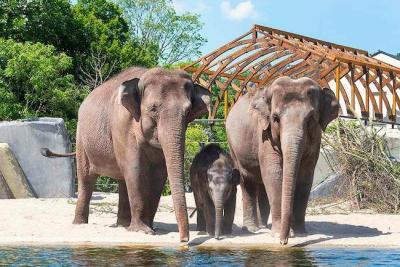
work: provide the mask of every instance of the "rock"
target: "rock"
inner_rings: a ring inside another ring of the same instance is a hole
[[[0,173],[0,199],[9,199],[14,198],[14,197],[11,192],[11,191],[8,186],[1,172]]]
[[[0,143],[0,170],[5,183],[4,189],[6,192],[9,188],[8,195],[10,191],[15,198],[25,198],[36,197],[32,190],[30,185],[26,178],[24,173],[20,166],[11,149],[8,144],[4,143]]]
[[[319,184],[312,189],[310,195],[310,200],[313,200],[321,198],[329,198],[340,197],[341,195],[340,189],[342,181],[343,181],[342,176],[341,176],[337,174],[331,174],[331,175]]]
[[[12,150],[33,190],[38,197],[69,197],[73,196],[74,189],[75,175],[74,159],[70,158],[49,158],[43,157],[40,153],[41,148],[46,147],[55,152],[64,153],[71,151],[71,146],[63,120],[59,118],[39,118],[30,120],[5,122],[0,122],[0,143],[8,143]]]
[[[325,153],[330,153],[329,151],[321,149],[320,153],[314,172],[313,184],[313,188],[318,185],[325,180],[331,175],[335,173],[334,172],[330,166],[325,154]],[[332,156],[329,154],[328,157]]]

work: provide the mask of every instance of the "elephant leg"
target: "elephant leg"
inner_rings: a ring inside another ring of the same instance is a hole
[[[233,225],[235,211],[236,203],[236,187],[231,193],[230,197],[226,200],[224,207],[224,212],[222,230],[222,234],[231,234]]]
[[[118,183],[119,200],[118,205],[118,209],[117,226],[121,226],[128,227],[130,224],[131,219],[131,215],[129,201],[127,189],[126,184],[124,180],[119,180]]]
[[[295,235],[303,235],[306,233],[305,226],[305,220],[306,210],[310,193],[312,186],[313,172],[306,172],[300,176],[296,183],[295,194],[294,193],[293,215],[291,225],[291,227]]]
[[[202,208],[198,207],[196,213],[197,211],[197,225],[196,230],[199,231],[206,231],[206,223],[204,211]]]
[[[147,234],[154,234],[154,232],[150,225],[148,225],[148,218],[146,221],[146,211],[147,213],[149,208],[148,201],[148,193],[151,188],[152,187],[148,188],[149,181],[148,176],[149,178],[148,171],[144,169],[144,164],[140,164],[140,156],[135,160],[130,160],[126,161],[134,163],[128,168],[126,168],[124,175],[127,188],[130,207],[131,213],[131,222],[128,228],[129,231],[139,232],[143,232]]]
[[[199,199],[199,194],[201,194],[201,192],[197,191],[200,189],[196,188],[193,188],[193,194],[197,211],[196,210],[197,216],[197,223],[196,230],[199,231],[206,231],[206,221],[204,211],[204,206]],[[204,199],[205,197],[201,198]]]
[[[165,168],[156,168],[156,169],[152,171],[151,176],[150,183],[147,187],[149,188],[149,197],[147,201],[149,207],[148,212],[146,209],[145,212],[145,220],[148,225],[153,229],[153,224],[155,215],[157,211],[162,193],[167,177],[167,173]]]
[[[211,199],[207,196],[205,199],[206,202],[204,206],[204,212],[206,224],[206,230],[209,235],[214,236],[215,234],[215,210],[214,205]]]
[[[77,149],[77,165],[78,187],[78,198],[75,211],[75,216],[72,224],[81,224],[88,223],[89,209],[90,200],[94,189],[97,177],[97,174],[91,174],[89,170],[90,170],[89,162],[85,153],[78,144]]]
[[[247,179],[243,179],[245,180],[241,183],[242,194],[243,208],[243,227],[242,225],[243,230],[251,232],[255,232],[259,230],[259,229],[257,225],[257,215],[256,196],[257,192],[255,183]]]
[[[258,226],[261,228],[267,228],[268,222],[269,212],[270,214],[270,208],[265,188],[263,184],[257,186],[257,208]]]
[[[281,227],[281,210],[282,188],[282,159],[279,153],[273,149],[268,142],[266,151],[269,151],[266,153],[264,153],[264,157],[260,158],[261,172],[263,181],[266,191],[269,203],[272,222],[271,232],[272,236],[279,235]]]

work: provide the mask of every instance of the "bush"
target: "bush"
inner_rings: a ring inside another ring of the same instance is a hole
[[[342,119],[338,119],[336,123],[332,125],[327,133],[323,137],[323,148],[334,153],[325,153],[331,163],[334,170],[343,177],[344,183],[341,187],[351,200],[352,198],[359,209],[365,208],[369,208],[379,212],[394,213],[400,213],[400,163],[393,161],[389,152],[384,134],[379,132],[383,129],[377,130],[373,125],[364,127],[363,122],[346,121]]]

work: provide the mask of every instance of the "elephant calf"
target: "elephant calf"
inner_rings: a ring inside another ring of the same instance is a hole
[[[234,165],[230,155],[223,151],[218,145],[210,144],[201,150],[194,158],[190,171],[190,178],[197,209],[197,231],[207,231],[210,235],[214,235],[218,239],[221,234],[231,234],[235,210],[237,186],[240,181],[240,173],[233,167]]]

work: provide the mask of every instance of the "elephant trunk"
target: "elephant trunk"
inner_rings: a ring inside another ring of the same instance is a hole
[[[165,157],[169,182],[171,190],[175,213],[179,230],[181,242],[188,242],[189,238],[189,229],[187,209],[184,186],[184,166],[185,132],[185,128],[186,126],[184,122],[183,117],[178,114],[169,115],[166,113],[165,124],[159,128],[162,133],[159,138]]]
[[[223,204],[218,202],[219,203],[215,203],[215,238],[218,239],[219,239],[221,233],[223,212]]]
[[[300,161],[302,156],[303,144],[303,129],[296,129],[296,131],[285,133],[281,140],[282,147],[283,161],[283,174],[282,191],[281,214],[281,220],[280,241],[281,245],[286,245],[288,241],[293,211],[293,204],[296,181],[299,169]]]

